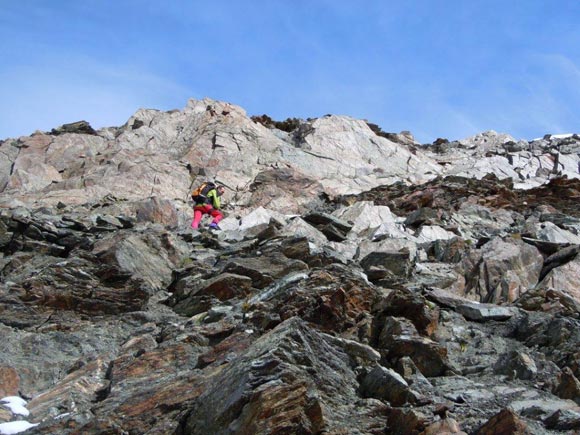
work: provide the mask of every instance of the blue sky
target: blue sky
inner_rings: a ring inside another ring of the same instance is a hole
[[[96,128],[121,125],[139,108],[182,109],[189,98],[208,97],[240,105],[251,115],[267,114],[275,119],[319,117],[329,113],[347,115],[377,123],[385,132],[411,131],[420,142],[429,143],[440,137],[459,139],[490,129],[528,140],[549,133],[580,133],[580,1],[576,0],[381,0],[257,0],[239,1],[155,0],[0,0],[0,138],[14,137],[84,119]]]

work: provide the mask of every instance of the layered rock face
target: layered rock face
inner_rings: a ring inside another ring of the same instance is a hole
[[[84,121],[0,143],[0,187],[0,433],[9,433],[18,424],[37,434],[306,434],[573,433],[580,430],[580,289],[580,183],[578,171],[580,136],[552,137],[526,142],[490,131],[455,143],[440,139],[430,146],[417,144],[409,133],[389,134],[366,122],[338,115],[290,123],[282,130],[260,118],[249,118],[240,107],[210,100],[190,101],[182,111],[139,110],[123,127],[94,130]],[[219,232],[191,232],[190,186],[207,179],[226,184],[226,215]]]
[[[162,112],[154,110],[140,110],[121,128],[104,129],[88,135],[85,129],[62,128],[50,134],[39,133],[32,136],[6,140],[1,145],[0,152],[7,157],[1,169],[0,188],[14,199],[52,206],[60,202],[81,204],[110,194],[120,199],[136,200],[152,196],[186,201],[192,177],[216,179],[228,186],[240,206],[270,205],[275,208],[296,211],[307,197],[316,197],[319,193],[336,194],[360,191],[386,182],[401,179],[424,181],[438,174],[439,166],[433,160],[375,134],[364,121],[338,116],[328,116],[303,123],[291,133],[269,129],[250,119],[240,107],[210,100],[190,101],[184,111]],[[272,190],[272,183],[261,187],[265,180],[275,180],[278,188],[290,187],[308,189],[308,195],[291,195],[283,190]],[[250,190],[266,190],[260,194],[249,195]]]

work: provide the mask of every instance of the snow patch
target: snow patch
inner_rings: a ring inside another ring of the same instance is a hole
[[[14,396],[9,396],[0,400],[3,405],[10,409],[12,413],[25,416],[29,416],[29,411],[25,408],[26,401],[20,397]]]
[[[26,421],[14,421],[0,424],[0,435],[11,435],[20,433],[25,431],[33,427],[38,426],[38,422],[37,424],[30,423]]]
[[[571,137],[575,134],[569,133],[567,134],[566,134],[548,135],[551,137],[549,138],[562,139],[570,137]],[[531,141],[536,141],[541,140],[544,138],[542,137],[538,138],[536,138]]]

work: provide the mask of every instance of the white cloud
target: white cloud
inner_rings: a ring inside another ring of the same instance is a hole
[[[554,52],[546,52],[542,53],[536,53],[530,54],[530,60],[537,66],[543,65],[549,68],[553,73],[551,78],[556,79],[557,77],[566,78],[577,84],[580,83],[580,67],[568,56],[562,53]]]

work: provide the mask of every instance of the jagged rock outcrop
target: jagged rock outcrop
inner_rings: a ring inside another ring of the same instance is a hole
[[[580,430],[580,328],[579,262],[580,219],[580,181],[573,169],[580,151],[579,136],[545,138],[526,143],[491,131],[456,143],[440,140],[428,148],[417,144],[409,133],[390,134],[369,123],[342,116],[277,123],[262,117],[250,119],[240,107],[208,100],[191,100],[183,111],[139,110],[124,126],[95,131],[84,122],[0,143],[0,219],[0,434],[4,423],[27,420],[30,434],[215,434],[342,433],[356,434],[515,433],[554,434]],[[230,187],[223,201],[230,207],[219,232],[191,232],[187,199],[190,184],[203,178],[215,179]],[[5,396],[15,396],[24,405],[12,406]]]
[[[139,110],[122,127],[94,130],[83,122],[64,125],[49,134],[38,132],[31,136],[5,140],[0,145],[0,153],[6,157],[0,169],[0,201],[13,204],[16,200],[28,203],[55,205],[59,202],[80,204],[98,201],[107,196],[134,201],[153,196],[175,200],[179,208],[183,210],[191,182],[205,178],[218,179],[229,187],[230,201],[241,207],[267,206],[288,212],[296,212],[322,194],[335,195],[361,191],[402,180],[408,184],[422,183],[441,175],[457,175],[479,179],[492,172],[501,179],[511,177],[518,186],[534,187],[555,176],[578,177],[580,139],[576,135],[566,138],[548,137],[528,143],[517,142],[508,136],[489,132],[457,142],[438,143],[432,147],[417,147],[392,135],[376,134],[366,122],[343,116],[326,116],[301,122],[290,132],[266,127],[248,117],[243,109],[231,104],[205,99],[190,101],[182,111]]]
[[[231,200],[240,206],[256,207],[261,205],[291,212],[316,198],[320,193],[339,194],[361,190],[394,180],[405,179],[414,182],[424,181],[438,174],[441,167],[417,151],[413,153],[406,147],[376,135],[365,122],[346,117],[330,116],[304,122],[291,134],[269,129],[249,118],[241,107],[208,99],[199,101],[191,100],[183,111],[162,112],[154,110],[138,110],[122,128],[104,129],[92,134],[81,134],[82,129],[63,127],[50,134],[37,133],[33,136],[4,141],[0,146],[0,152],[8,157],[10,165],[2,168],[2,179],[6,180],[5,192],[22,201],[54,205],[59,201],[76,204],[97,201],[109,194],[119,199],[136,200],[151,196],[186,201],[191,181],[207,178],[217,179],[230,188]]]
[[[463,140],[455,141],[440,141],[427,148],[427,154],[446,167],[446,174],[480,179],[489,174],[494,174],[500,179],[511,178],[517,188],[524,189],[538,186],[551,176],[566,176],[570,178],[578,178],[580,170],[579,162],[580,136],[574,135],[563,137],[547,135],[543,138],[528,142],[523,140],[518,141],[509,135],[488,131]]]

